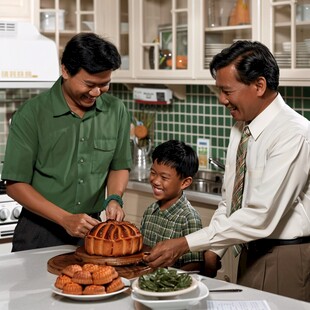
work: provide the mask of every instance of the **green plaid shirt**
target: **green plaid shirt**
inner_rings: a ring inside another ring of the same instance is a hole
[[[178,201],[167,209],[161,211],[159,203],[155,202],[146,209],[143,216],[140,229],[143,236],[143,243],[148,246],[153,247],[160,241],[169,239],[182,237],[186,235],[201,229],[202,227],[201,219],[199,213],[191,205],[184,194],[184,192]],[[174,267],[178,268],[190,262],[203,262],[203,252],[189,252],[180,257],[174,266]]]

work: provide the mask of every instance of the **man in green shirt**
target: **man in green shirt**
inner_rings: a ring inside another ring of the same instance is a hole
[[[122,208],[122,196],[127,185],[131,166],[130,140],[129,136],[130,120],[129,115],[123,103],[118,99],[106,93],[109,89],[112,72],[120,67],[121,61],[119,53],[114,45],[92,33],[81,33],[72,38],[68,43],[64,51],[61,62],[62,75],[49,90],[24,103],[14,115],[10,129],[2,175],[7,184],[7,194],[22,205],[23,207],[13,238],[13,251],[67,244],[81,245],[86,233],[100,221],[99,214],[106,208],[106,219],[122,220],[125,214]],[[108,197],[105,201],[105,189]]]

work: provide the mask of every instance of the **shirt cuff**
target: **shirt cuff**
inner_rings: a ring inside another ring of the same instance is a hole
[[[210,243],[208,233],[207,234],[207,229],[204,228],[185,236],[186,239],[189,247],[190,251],[202,251],[206,250],[210,248]]]
[[[202,229],[185,236],[186,239],[189,247],[190,251],[201,251],[210,250],[222,258],[225,253],[226,253],[227,249],[228,248],[220,249],[213,249],[210,243],[210,238],[208,228],[204,228]]]

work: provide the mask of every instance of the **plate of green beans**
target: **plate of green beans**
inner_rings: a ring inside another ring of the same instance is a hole
[[[165,268],[159,268],[152,273],[143,275],[136,279],[132,284],[132,290],[137,293],[142,295],[158,297],[162,297],[175,296],[187,293],[197,288],[198,282],[192,275],[184,273],[180,273],[176,270],[172,270]]]

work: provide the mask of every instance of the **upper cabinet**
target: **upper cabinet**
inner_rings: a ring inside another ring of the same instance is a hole
[[[202,83],[215,84],[209,72],[209,63],[214,55],[237,40],[257,40],[267,45],[276,57],[280,68],[280,85],[288,85],[293,86],[310,85],[310,65],[309,61],[310,47],[310,9],[308,1],[298,0],[273,0],[268,1],[256,0],[136,0],[129,0],[119,1],[114,2],[122,3],[126,2],[126,6],[119,5],[119,11],[111,11],[120,23],[120,17],[128,13],[128,24],[124,23],[129,30],[127,40],[129,57],[125,57],[126,67],[115,72],[114,81],[118,82],[135,83],[196,84]],[[118,43],[124,42],[121,27],[117,26],[119,33],[113,33]]]
[[[134,14],[133,12],[134,8],[131,0],[99,0],[97,6],[97,33],[111,41],[117,46],[122,59],[122,64],[120,69],[113,73],[113,80],[117,80],[123,82],[130,82],[130,80],[134,75],[133,71],[136,52],[134,48],[133,35],[133,26]]]
[[[209,63],[214,55],[237,40],[257,40],[267,45],[275,56],[280,66],[280,85],[310,85],[310,1],[302,0],[168,0],[33,0],[34,4],[34,18],[35,23],[43,34],[55,40],[61,53],[67,41],[75,34],[81,31],[94,31],[115,43],[122,57],[122,67],[113,73],[113,82],[131,83],[190,84],[215,84],[209,72]],[[27,12],[27,1],[0,0],[0,7],[2,2],[7,2],[10,7],[24,2],[24,8]]]
[[[260,24],[259,20],[260,6],[260,0],[199,0],[195,9],[195,16],[199,16],[196,22],[196,27],[195,46],[200,48],[195,48],[196,70],[196,78],[206,80],[212,84],[214,82],[209,71],[209,65],[214,55],[218,53],[223,49],[230,46],[236,40],[260,40]]]
[[[37,12],[35,19],[35,24],[42,34],[54,40],[58,48],[60,56],[64,48],[69,39],[77,33],[85,31],[96,31],[96,0],[68,0],[64,1],[58,0],[36,0],[35,5],[35,12]]]
[[[122,57],[122,67],[114,73],[113,81],[129,83],[163,83],[163,80],[178,84],[193,79],[194,75],[194,58],[192,53],[194,44],[193,37],[193,1],[183,0],[114,0],[116,1],[103,0],[104,6],[111,13],[107,20],[112,22],[106,22],[103,28],[107,38],[111,38],[114,43],[118,46]]]
[[[10,21],[14,21],[33,22],[34,14],[33,6],[34,0],[0,0],[0,10],[1,14],[0,18],[1,20]]]
[[[230,45],[234,40],[241,39],[259,40],[260,36],[260,0],[254,0],[165,0],[115,0],[118,5],[118,11],[115,11],[117,5],[114,5],[114,15],[118,22],[114,24],[120,32],[116,33],[114,29],[110,29],[116,44],[127,42],[129,54],[125,59],[126,66],[116,72],[112,81],[134,83],[196,84],[203,83],[215,83],[208,70],[210,59],[223,48]],[[125,24],[125,29],[129,29],[129,34],[124,38],[123,27],[118,26],[122,16],[128,16],[128,20]],[[122,51],[123,46],[118,46]]]
[[[136,16],[134,24],[135,43],[134,44],[137,56],[135,62],[135,76],[138,78],[143,78],[161,81],[163,77],[169,79],[189,79],[193,78],[193,46],[193,18],[193,1],[183,0],[140,0],[135,3],[136,8],[135,10]]]
[[[269,1],[262,1],[264,16],[264,22],[262,22],[262,40],[271,50],[275,56],[280,68],[280,75],[281,85],[305,86],[310,85],[310,2],[301,0],[296,1],[292,0],[281,1],[277,0]]]

